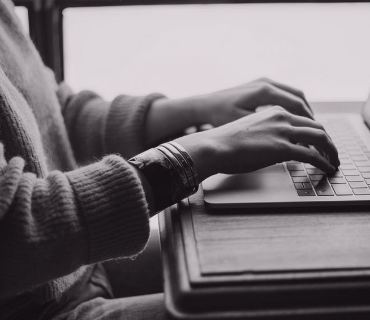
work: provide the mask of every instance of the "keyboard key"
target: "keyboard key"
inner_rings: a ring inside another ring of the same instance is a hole
[[[315,180],[317,181],[311,181],[311,183],[314,189],[318,184],[319,184],[320,180]]]
[[[340,168],[340,169],[345,170],[353,170],[357,168],[352,164],[344,164],[342,165],[341,163]]]
[[[349,182],[362,182],[363,180],[363,178],[362,177],[358,175],[359,176],[346,176],[346,180]]]
[[[327,175],[330,177],[334,178],[335,177],[336,178],[343,177],[342,173],[339,171],[334,172],[333,174]]]
[[[340,138],[341,141],[343,145],[351,145],[355,144],[355,140],[351,137],[349,137],[347,136],[351,134],[347,131],[342,132],[338,131],[337,134]]]
[[[304,164],[305,168],[310,169],[315,169],[317,168],[310,164],[305,163],[307,164]]]
[[[357,170],[342,170],[342,173],[346,176],[357,175],[359,174]]]
[[[323,174],[325,173],[321,170],[316,168],[314,169],[309,169],[308,167],[307,172],[309,175]]]
[[[355,161],[354,164],[358,167],[370,166],[370,162],[368,161]]]
[[[360,167],[357,169],[361,172],[370,172],[370,167]]]
[[[287,164],[287,167],[289,171],[293,171],[297,170],[298,171],[302,171],[303,169],[302,165],[300,164],[293,164],[289,163],[291,164]]]
[[[305,177],[307,176],[306,172],[302,170],[303,171],[291,171],[289,172],[292,178],[293,177]]]
[[[351,158],[348,156],[350,155],[339,155],[338,157],[340,161],[344,161],[343,160]],[[365,159],[367,159],[366,156]]]
[[[312,183],[303,183],[304,188],[308,190],[313,189],[312,185],[310,184]]]
[[[353,194],[349,186],[344,184],[333,184],[332,186],[334,190],[336,195],[340,196],[351,195]]]
[[[367,188],[367,184],[364,182],[349,182],[349,184],[352,189],[363,188]]]
[[[326,180],[322,180],[315,186],[315,190],[318,196],[334,196],[333,190],[330,185]]]
[[[302,162],[291,160],[290,161],[286,161],[287,164],[299,164]]]
[[[351,156],[356,156],[363,155],[363,154],[362,150],[356,150],[354,151],[350,150],[349,152],[348,150],[348,154]]]
[[[292,177],[293,182],[296,183],[308,183],[311,181],[306,177]]]
[[[323,179],[324,175],[319,174],[316,174],[308,176],[310,177],[311,181],[318,181]]]
[[[346,184],[346,180],[343,178],[334,178],[330,177],[328,178],[330,183],[335,184]]]
[[[359,147],[358,148],[357,144],[347,144],[349,145],[345,145],[345,149],[348,150],[352,150],[350,151],[354,150],[357,151],[361,151]]]
[[[341,159],[340,161],[341,165],[346,164],[352,164],[353,163],[351,159],[347,158],[348,159]]]
[[[297,190],[298,195],[301,196],[316,196],[315,192],[312,190]]]
[[[361,174],[363,178],[370,178],[370,173],[368,172],[362,172]]]
[[[296,189],[299,190],[304,190],[305,189],[303,184],[301,183],[294,183]]]
[[[367,188],[362,188],[360,189],[353,189],[354,194],[359,195],[370,195],[370,190]]]
[[[370,184],[370,179],[365,179],[365,181],[369,186]]]
[[[351,157],[353,161],[364,161],[368,160],[368,158],[364,156],[353,156]]]

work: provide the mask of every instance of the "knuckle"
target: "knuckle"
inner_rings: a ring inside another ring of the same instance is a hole
[[[326,133],[324,126],[320,123],[316,122],[318,123],[318,128],[322,131]]]
[[[283,112],[286,110],[282,107],[277,105],[275,107],[274,105],[271,109],[272,111],[277,112]]]
[[[263,83],[263,85],[262,83],[259,89],[260,93],[260,94],[265,95],[270,95],[272,91],[272,87],[267,83]]]
[[[320,130],[318,133],[319,139],[325,142],[328,142],[329,140],[329,139],[326,133],[325,132],[325,131]]]
[[[309,159],[310,161],[314,161],[320,156],[318,151],[314,150],[315,149],[310,149],[309,153],[308,154]]]
[[[277,143],[276,141],[276,146],[277,150],[282,157],[286,157],[290,155],[291,151],[289,144],[284,141],[278,141]]]
[[[294,99],[294,102],[297,108],[304,109],[305,109],[305,104],[303,100],[304,99],[302,99],[298,97],[299,98]]]
[[[305,95],[303,91],[299,89],[297,91],[297,95],[302,96],[300,97],[305,97]]]
[[[277,134],[280,136],[287,138],[287,137],[291,137],[294,133],[294,128],[291,126],[287,125],[283,125],[278,127],[277,128]]]
[[[257,80],[260,82],[270,82],[270,79],[266,77],[261,77]]]
[[[283,109],[284,108],[278,107],[274,107],[274,112],[273,116],[275,121],[281,122],[286,121],[289,117],[289,116],[288,112]]]

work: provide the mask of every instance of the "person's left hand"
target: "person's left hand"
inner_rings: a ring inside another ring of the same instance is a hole
[[[303,116],[313,119],[313,113],[302,91],[281,83],[276,82],[266,78],[262,78],[255,81],[239,86],[198,97],[203,103],[198,105],[197,116],[202,123],[208,123],[216,127],[238,119],[255,112],[257,108],[261,106],[278,105],[282,107],[291,113],[296,115]]]

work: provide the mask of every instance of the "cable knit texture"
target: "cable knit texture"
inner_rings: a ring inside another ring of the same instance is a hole
[[[60,298],[63,293],[75,285],[84,274],[89,265],[103,260],[137,255],[145,246],[149,235],[149,214],[144,192],[139,179],[132,167],[119,155],[104,156],[107,152],[130,156],[143,151],[145,143],[143,135],[147,111],[153,101],[163,96],[155,94],[145,97],[120,96],[110,104],[94,93],[85,91],[75,95],[65,83],[58,86],[50,70],[46,69],[29,38],[23,34],[13,10],[13,4],[8,0],[0,0],[0,237],[0,302],[1,312],[16,312],[17,308],[9,307],[31,300],[41,303]],[[76,163],[88,165],[78,168]]]

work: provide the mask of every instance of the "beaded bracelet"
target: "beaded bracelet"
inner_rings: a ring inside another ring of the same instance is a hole
[[[156,213],[175,203],[189,196],[197,191],[199,183],[198,175],[193,161],[190,156],[182,146],[174,142],[170,142],[148,150],[128,160],[129,162],[140,170],[146,178],[152,190],[154,198],[154,207]]]

